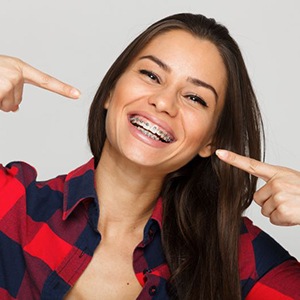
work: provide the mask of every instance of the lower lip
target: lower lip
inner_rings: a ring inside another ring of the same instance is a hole
[[[129,125],[129,130],[132,135],[139,140],[148,145],[157,148],[163,148],[167,146],[172,143],[165,143],[159,140],[158,141],[151,138],[142,133],[140,130],[138,130],[136,126],[134,126],[128,119]]]

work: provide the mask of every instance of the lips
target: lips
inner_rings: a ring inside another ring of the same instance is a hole
[[[140,131],[145,135],[154,140],[159,141],[166,143],[170,143],[174,141],[175,139],[173,135],[165,129],[154,123],[153,123],[149,120],[148,119],[138,115],[131,115],[129,119],[130,123],[133,125]]]

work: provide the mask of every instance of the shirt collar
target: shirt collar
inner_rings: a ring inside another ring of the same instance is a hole
[[[94,165],[94,159],[90,159],[87,163],[72,171],[66,176],[65,182],[64,193],[63,216],[63,220],[66,220],[79,203],[86,199],[90,199],[98,201],[97,195],[95,190],[94,179],[95,170]],[[157,221],[161,231],[162,227],[162,216],[163,212],[162,203],[162,199],[160,196],[154,208],[150,219]]]
[[[94,181],[94,175],[95,171],[94,166],[94,159],[90,159],[87,163],[72,171],[66,176],[64,190],[63,215],[63,220],[66,220],[68,217],[77,206],[81,202],[86,199],[93,199],[97,200],[97,195],[95,190]]]
[[[160,196],[155,206],[151,216],[151,219],[156,220],[160,228],[161,231],[162,229],[162,218],[163,212],[162,199]]]

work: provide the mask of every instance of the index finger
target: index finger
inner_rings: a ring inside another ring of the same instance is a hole
[[[231,165],[247,172],[266,181],[266,182],[270,180],[278,171],[277,167],[266,163],[261,162],[257,160],[237,154],[227,150],[219,149],[216,151],[216,155],[223,161]]]
[[[70,85],[63,82],[47,74],[42,72],[35,68],[23,62],[22,69],[24,80],[24,82],[29,83],[34,85],[45,89],[61,95],[66,97],[75,99],[79,98],[80,94],[79,90]]]

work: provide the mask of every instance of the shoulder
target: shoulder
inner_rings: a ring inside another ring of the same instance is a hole
[[[77,187],[78,185],[83,186],[86,181],[90,182],[91,181],[90,177],[93,177],[94,171],[94,160],[92,159],[83,165],[71,171],[67,174],[59,175],[50,179],[41,181],[36,179],[38,175],[35,168],[26,162],[12,162],[4,166],[0,164],[0,200],[3,195],[7,196],[15,193],[13,192],[18,190],[18,194],[27,192],[28,195],[35,191],[44,192],[49,191],[63,193],[69,191],[70,187]]]
[[[6,165],[7,166],[0,165],[0,187],[4,187],[3,186],[13,182],[17,182],[22,183],[25,185],[29,183],[31,181],[36,179],[37,175],[36,169],[30,165],[24,162],[12,162]]]
[[[292,258],[289,253],[270,236],[259,228],[253,224],[251,220],[246,217],[243,217],[239,245],[239,269],[241,281],[243,288],[249,289],[262,277],[271,270],[284,262]]]
[[[270,236],[265,232],[258,227],[254,225],[252,221],[248,217],[243,217],[242,220],[243,220],[241,229],[240,240],[240,255],[251,252],[255,255],[256,258],[265,258],[269,257],[268,261],[276,263],[277,260],[282,260],[290,258],[289,253],[281,246]]]
[[[31,165],[25,162],[19,161],[16,162],[12,162],[4,166],[0,164],[0,195],[6,194],[8,193],[17,192],[21,193],[22,190],[25,194],[25,190],[32,189],[33,187],[37,188],[41,188],[45,186],[51,187],[59,189],[58,185],[59,186],[63,185],[63,182],[66,175],[61,175],[51,179],[44,181],[38,181],[37,178],[38,174],[35,168]]]
[[[263,276],[265,272],[286,260],[292,258],[289,253],[270,236],[265,232],[253,224],[251,220],[244,216],[240,235],[239,254],[240,266],[243,267],[251,262],[251,266],[255,269],[252,270],[256,273],[256,276]]]
[[[3,208],[8,209],[15,204],[17,200],[24,196],[26,192],[26,188],[29,186],[32,181],[35,181],[37,174],[36,169],[26,163],[22,162],[13,162],[6,166],[0,165],[0,195],[1,213],[3,214],[6,209]]]
[[[19,215],[28,213],[32,205],[39,202],[45,203],[47,197],[43,197],[41,194],[49,193],[49,190],[63,190],[63,176],[58,176],[57,178],[42,182],[37,182],[37,172],[35,168],[29,164],[24,162],[13,162],[6,165],[7,166],[0,165],[0,220],[6,215],[8,216],[17,214]],[[38,198],[43,198],[43,201],[38,201]]]

